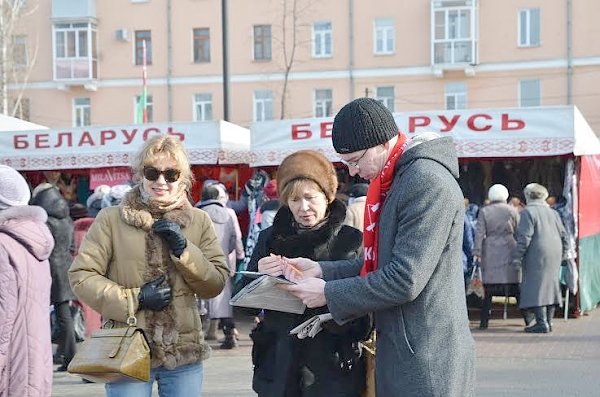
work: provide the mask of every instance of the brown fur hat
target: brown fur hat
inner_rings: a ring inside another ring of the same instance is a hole
[[[338,185],[337,175],[332,163],[320,152],[312,150],[300,150],[286,157],[282,162],[277,172],[277,181],[278,193],[280,197],[285,186],[292,181],[303,178],[312,180],[320,186],[330,203],[335,199]]]

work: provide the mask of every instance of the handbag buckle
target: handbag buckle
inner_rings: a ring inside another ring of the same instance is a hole
[[[135,327],[137,324],[137,318],[134,316],[129,316],[126,321],[127,325],[131,327]]]

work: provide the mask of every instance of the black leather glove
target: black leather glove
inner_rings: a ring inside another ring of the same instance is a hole
[[[161,236],[166,241],[174,255],[177,257],[180,257],[187,245],[187,241],[181,230],[180,226],[176,223],[165,219],[161,219],[156,221],[153,225],[153,229],[155,233]]]
[[[139,309],[145,309],[159,311],[166,307],[171,301],[171,290],[170,286],[161,286],[165,281],[165,274],[145,284],[141,288],[138,299],[139,303]]]

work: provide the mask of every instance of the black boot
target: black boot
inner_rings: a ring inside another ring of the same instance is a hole
[[[552,332],[552,319],[554,318],[555,310],[555,305],[550,305],[546,306],[546,315],[548,326],[549,332]]]
[[[223,326],[223,331],[225,336],[225,340],[224,341],[220,346],[221,349],[232,349],[237,346],[237,342],[235,338],[234,331],[235,328],[232,326],[232,322],[226,322]]]
[[[480,322],[479,329],[483,330],[488,328],[489,319],[492,300],[492,295],[489,287],[488,289],[487,287],[482,306],[480,313]]]
[[[528,327],[533,322],[535,318],[534,313],[527,309],[520,309],[522,315],[525,323],[525,326]]]
[[[548,333],[549,329],[548,324],[546,320],[546,306],[536,307],[532,308],[536,320],[536,324],[525,328],[525,332],[530,333]]]

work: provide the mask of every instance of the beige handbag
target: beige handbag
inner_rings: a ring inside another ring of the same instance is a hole
[[[150,377],[151,364],[150,351],[146,338],[142,330],[136,327],[137,320],[133,312],[133,296],[131,290],[126,289],[128,309],[127,327],[108,329],[102,329],[95,332],[79,346],[78,350],[68,367],[68,372],[98,383],[111,382],[133,382],[138,381],[147,382]]]

